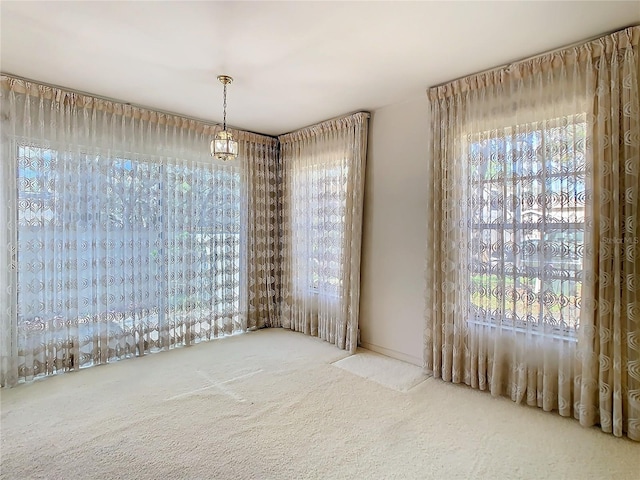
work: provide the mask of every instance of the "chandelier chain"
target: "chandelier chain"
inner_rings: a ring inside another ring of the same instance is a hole
[[[226,118],[227,98],[227,84],[225,83],[223,87],[223,130],[227,131],[226,130]]]

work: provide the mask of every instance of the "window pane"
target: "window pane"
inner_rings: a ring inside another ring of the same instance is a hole
[[[574,332],[578,326],[581,297],[582,249],[584,240],[585,154],[586,122],[583,114],[570,117],[507,128],[470,136],[468,146],[471,188],[470,204],[472,249],[470,299],[471,314],[476,320],[507,323],[522,327],[534,325],[545,331]]]
[[[307,266],[307,273],[298,279],[306,285],[301,288],[311,291],[338,296],[341,289],[345,223],[346,195],[346,166],[329,164],[318,164],[299,168],[295,172],[292,204],[294,209],[292,228],[296,255],[300,262]]]
[[[202,165],[177,161],[157,163],[143,156],[120,157],[20,146],[18,150],[18,295],[19,349],[35,350],[34,375],[65,366],[85,366],[111,359],[202,340],[240,328],[239,296],[240,274],[240,174],[237,168],[214,164]]]

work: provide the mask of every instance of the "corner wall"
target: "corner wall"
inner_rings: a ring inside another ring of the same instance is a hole
[[[365,187],[361,280],[360,317],[361,347],[422,366],[423,352],[425,242],[426,238],[426,207],[427,163],[429,156],[429,119],[427,98],[425,94],[408,102],[382,108],[371,113]]]

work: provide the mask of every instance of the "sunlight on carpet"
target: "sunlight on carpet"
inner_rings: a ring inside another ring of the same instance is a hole
[[[359,376],[373,381],[379,384],[397,391],[406,392],[417,385],[423,382],[427,377],[420,367],[398,360],[363,349],[358,349],[356,354],[345,358],[333,363],[333,365],[337,367]]]

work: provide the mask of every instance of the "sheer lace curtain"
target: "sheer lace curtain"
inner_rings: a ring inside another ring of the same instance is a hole
[[[578,419],[584,426],[599,425],[606,432],[640,441],[640,125],[638,44],[640,27],[632,27],[584,44],[430,89],[433,137],[429,210],[425,347],[426,368],[444,380],[467,385]]]
[[[279,324],[280,307],[281,265],[281,217],[280,198],[282,182],[277,140],[264,137],[261,142],[244,142],[242,152],[246,190],[246,196],[241,203],[247,205],[246,237],[247,272],[246,276],[248,305],[247,310],[248,325],[259,327],[271,327]]]
[[[279,137],[281,153],[283,193],[282,198],[282,285],[281,326],[316,336],[354,353],[357,345],[362,218],[368,119],[368,113],[357,114],[330,121]]]
[[[215,127],[189,120],[73,93],[3,75],[1,79],[2,104],[1,221],[0,292],[1,297],[0,336],[1,347],[0,383],[4,386],[41,376],[194,343],[264,325],[264,319],[253,312],[273,311],[277,300],[273,291],[274,241],[262,237],[263,223],[273,222],[269,194],[273,186],[277,162],[277,140],[239,131],[240,161],[224,163],[212,159],[206,152]]]

